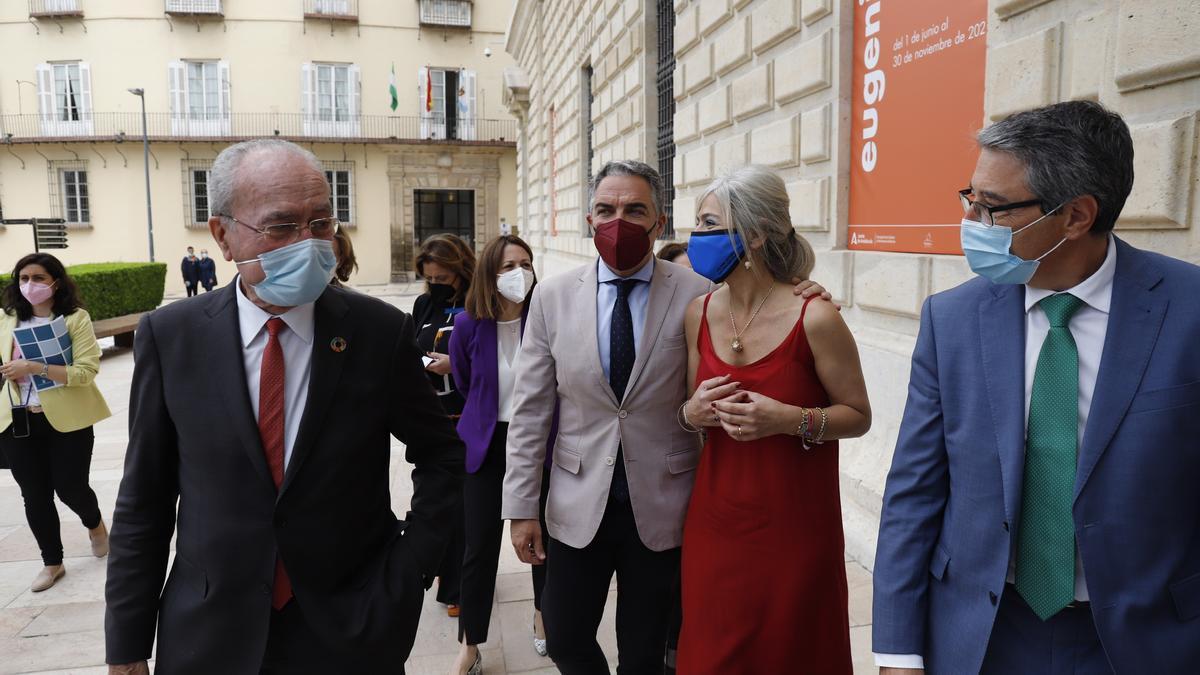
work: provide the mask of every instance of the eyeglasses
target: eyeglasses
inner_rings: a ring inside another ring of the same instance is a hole
[[[988,206],[976,203],[969,197],[973,192],[972,188],[964,188],[958,192],[961,204],[965,214],[975,216],[977,220],[987,227],[995,226],[995,214],[1036,205],[1042,208],[1045,213],[1043,203],[1039,200],[1029,200],[996,206]]]
[[[315,219],[304,225],[297,223],[285,223],[271,224],[260,227],[254,227],[230,215],[224,215],[234,222],[248,228],[274,243],[289,243],[297,240],[304,229],[308,229],[315,238],[327,239],[332,237],[340,230],[340,220],[336,217],[331,217]]]

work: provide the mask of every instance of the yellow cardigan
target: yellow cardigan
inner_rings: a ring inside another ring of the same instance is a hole
[[[72,341],[73,364],[67,367],[68,380],[66,385],[38,393],[47,420],[55,430],[65,433],[86,428],[110,416],[110,411],[94,381],[99,369],[101,351],[93,329],[89,314],[82,308],[66,317],[66,324]],[[13,347],[13,332],[19,322],[16,316],[0,311],[0,356],[6,364],[11,358]],[[6,431],[12,422],[11,404],[6,393],[0,395],[0,431]],[[5,385],[13,395],[13,400],[19,400],[20,392],[16,383],[6,381]]]

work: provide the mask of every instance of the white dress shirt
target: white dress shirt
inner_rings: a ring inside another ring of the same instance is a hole
[[[306,404],[310,378],[315,323],[314,302],[292,308],[278,317],[287,325],[278,335],[285,365],[284,434],[284,470],[290,462],[302,415]],[[269,339],[266,322],[275,317],[254,304],[243,294],[239,278],[235,284],[237,288],[237,305],[244,366],[249,396],[256,422],[259,414],[260,378],[263,354]]]
[[[1068,325],[1077,347],[1079,372],[1078,448],[1082,448],[1082,441],[1091,405],[1106,336],[1112,294],[1117,252],[1113,237],[1109,234],[1106,258],[1096,272],[1074,287],[1063,292],[1072,294],[1084,302],[1069,321]],[[1024,395],[1025,425],[1027,429],[1030,403],[1036,367],[1041,348],[1049,330],[1048,319],[1038,303],[1056,291],[1025,286],[1025,313]],[[923,658],[919,655],[896,655],[875,653],[876,666],[902,668],[923,668]],[[1081,558],[1076,550],[1075,563],[1075,600],[1089,601]],[[1011,549],[1007,583],[1014,583],[1017,549],[1015,545]]]
[[[617,284],[607,282],[623,278],[610,269],[603,261],[598,259],[597,318],[597,334],[600,359],[606,380],[609,378],[611,325],[614,305],[618,297]],[[644,283],[637,283],[627,297],[632,317],[635,354],[638,353],[648,305],[650,283],[653,277],[655,258],[652,256],[649,262],[634,274],[626,278],[639,280]]]
[[[496,321],[497,341],[498,398],[498,413],[497,420],[501,422],[510,422],[512,418],[512,400],[516,379],[517,363],[519,359],[521,336],[520,332],[522,319],[518,318],[510,321]]]

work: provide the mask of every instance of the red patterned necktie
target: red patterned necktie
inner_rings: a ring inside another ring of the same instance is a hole
[[[269,336],[263,355],[260,373],[260,390],[258,424],[262,443],[270,472],[277,490],[282,484],[284,472],[285,396],[285,371],[283,354],[278,334],[286,326],[282,319],[276,317],[268,320],[266,326]],[[290,581],[281,559],[277,555],[271,605],[276,611],[286,605],[293,595]]]

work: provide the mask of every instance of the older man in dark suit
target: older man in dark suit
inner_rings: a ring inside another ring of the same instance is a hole
[[[138,330],[126,465],[115,512],[106,595],[107,660],[113,673],[144,673],[157,630],[157,673],[400,673],[414,640],[423,594],[442,553],[462,469],[463,449],[423,372],[411,317],[371,297],[327,286],[336,263],[330,242],[339,225],[330,210],[328,185],[316,157],[293,144],[273,139],[239,144],[224,150],[213,165],[211,230],[226,259],[237,263],[241,275],[221,291],[166,307],[145,318]],[[389,448],[392,435],[406,444],[415,489],[409,514],[399,521],[389,506]],[[172,532],[177,534],[174,564],[164,586]],[[198,358],[210,376],[193,377]]]

